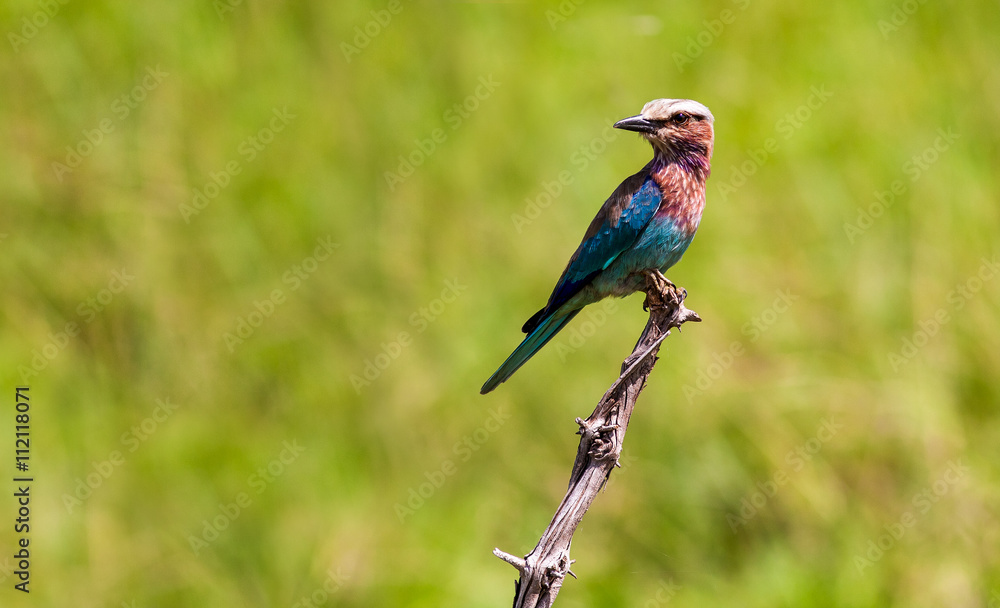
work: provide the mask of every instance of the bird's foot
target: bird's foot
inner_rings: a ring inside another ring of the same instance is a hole
[[[686,290],[679,288],[668,279],[658,269],[644,271],[647,282],[647,295],[643,305],[644,311],[648,311],[650,306],[656,304],[650,301],[650,292],[654,290],[656,294],[668,297],[675,306],[679,305],[687,296]]]

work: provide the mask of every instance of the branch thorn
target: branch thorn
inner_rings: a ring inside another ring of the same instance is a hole
[[[505,552],[496,547],[493,552],[495,556],[508,563],[514,567],[523,575],[527,569],[527,565],[525,560]]]

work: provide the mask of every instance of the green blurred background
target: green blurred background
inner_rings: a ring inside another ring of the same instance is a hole
[[[507,606],[516,572],[490,554],[494,546],[519,555],[530,551],[562,496],[576,448],[574,417],[589,414],[645,323],[639,296],[594,307],[495,393],[481,398],[478,388],[520,340],[520,323],[540,307],[597,208],[616,185],[650,158],[647,144],[607,126],[657,97],[694,97],[716,114],[716,148],[703,227],[685,259],[670,274],[706,321],[670,338],[631,423],[622,464],[576,534],[574,572],[557,601],[559,606],[1000,606],[1000,383],[1000,227],[997,134],[1000,130],[1000,8],[995,2],[675,3],[236,2],[116,3],[17,0],[2,6],[0,226],[2,277],[0,471],[13,477],[14,387],[32,387],[31,594],[14,591],[14,483],[5,480],[0,503],[0,606]]]

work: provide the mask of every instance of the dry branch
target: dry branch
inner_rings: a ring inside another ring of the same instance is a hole
[[[675,287],[658,272],[646,274],[646,301],[644,305],[650,312],[649,320],[632,353],[622,364],[620,375],[605,394],[592,414],[586,420],[576,419],[581,438],[567,493],[533,551],[522,559],[495,548],[494,554],[515,567],[521,575],[515,586],[514,608],[547,608],[552,605],[567,574],[572,575],[569,551],[573,535],[584,515],[618,463],[627,426],[637,399],[655,364],[660,346],[672,328],[680,328],[686,321],[701,321],[700,316],[682,305],[687,293]]]

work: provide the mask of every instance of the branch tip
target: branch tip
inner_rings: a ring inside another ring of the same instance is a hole
[[[527,567],[526,561],[522,558],[517,557],[501,550],[499,548],[495,548],[493,552],[495,556],[515,567],[523,576]]]

